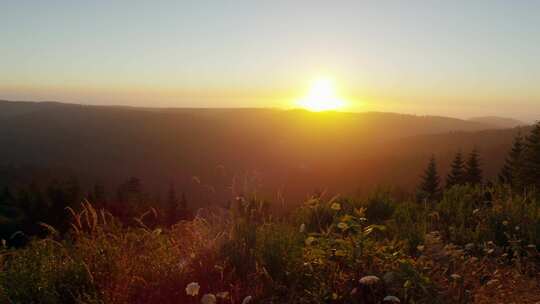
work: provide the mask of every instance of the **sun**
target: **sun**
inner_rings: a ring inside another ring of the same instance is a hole
[[[307,96],[306,96],[298,101],[298,105],[301,107],[311,111],[317,112],[333,110],[338,110],[345,106],[345,102],[336,95],[333,81],[327,78],[319,78],[313,82]]]

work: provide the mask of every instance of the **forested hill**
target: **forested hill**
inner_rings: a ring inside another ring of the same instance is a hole
[[[173,181],[188,192],[197,192],[201,185],[214,187],[216,193],[227,188],[234,176],[255,176],[257,181],[253,183],[270,192],[280,188],[286,195],[303,195],[323,186],[338,191],[350,192],[384,182],[400,186],[411,187],[432,152],[442,156],[441,166],[458,150],[466,152],[473,147],[478,147],[484,160],[488,177],[497,171],[517,130],[493,130],[496,126],[484,123],[443,117],[417,116],[388,113],[314,113],[298,110],[246,109],[165,109],[87,106],[46,102],[41,103],[0,101],[0,164],[11,169],[2,172],[9,172],[22,165],[67,172],[78,177],[82,183],[90,185],[98,180],[111,185],[117,184],[132,176],[140,177],[148,189],[164,192],[163,186]],[[10,179],[4,176],[0,180],[5,182]]]

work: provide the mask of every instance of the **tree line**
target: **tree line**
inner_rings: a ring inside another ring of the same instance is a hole
[[[153,197],[144,190],[142,181],[138,178],[132,177],[119,185],[115,191],[108,193],[104,184],[98,182],[88,191],[84,191],[76,178],[58,179],[40,184],[34,181],[28,185],[6,186],[0,193],[0,239],[12,240],[17,237],[23,237],[44,234],[44,230],[38,223],[46,223],[62,233],[69,230],[66,207],[78,208],[82,201],[87,200],[98,209],[104,209],[110,212],[125,225],[135,225],[134,219],[147,211],[152,210],[153,217],[145,219],[145,223],[156,225],[170,226],[181,220],[192,218],[192,212],[189,207],[185,192],[179,194],[175,185],[171,182],[164,202],[158,197]]]
[[[528,136],[523,136],[520,132],[515,138],[512,147],[507,156],[504,165],[500,171],[497,182],[503,184],[510,186],[514,190],[521,191],[527,189],[540,189],[540,121],[534,127]],[[456,153],[445,181],[444,189],[448,189],[458,185],[481,185],[484,181],[480,158],[478,150],[474,149],[465,160],[462,152]],[[421,177],[421,181],[418,187],[418,198],[431,201],[436,201],[442,196],[443,188],[442,181],[439,173],[435,156],[432,156],[425,171]]]

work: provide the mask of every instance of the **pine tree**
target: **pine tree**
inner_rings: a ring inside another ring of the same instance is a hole
[[[465,180],[467,184],[474,185],[478,185],[482,183],[483,179],[483,173],[480,167],[480,160],[478,151],[475,148],[470,154],[465,167]]]
[[[527,138],[526,142],[525,165],[525,182],[528,184],[540,189],[540,121],[534,127],[531,133]]]
[[[523,175],[524,165],[525,149],[523,136],[519,133],[515,138],[512,148],[507,157],[504,165],[499,175],[499,181],[504,184],[508,184],[515,188],[519,188],[523,186]]]
[[[465,173],[463,157],[461,152],[458,152],[455,157],[451,165],[451,169],[450,172],[447,177],[446,182],[446,188],[448,189],[454,186],[455,185],[461,185],[465,183]]]
[[[441,192],[440,185],[440,178],[438,174],[437,168],[436,161],[433,155],[422,177],[422,181],[419,188],[422,194],[426,198],[430,201],[433,201],[440,197]]]
[[[188,208],[188,203],[187,201],[185,192],[183,192],[182,195],[179,205],[179,219],[183,220],[187,220],[191,218],[192,216],[189,209]]]

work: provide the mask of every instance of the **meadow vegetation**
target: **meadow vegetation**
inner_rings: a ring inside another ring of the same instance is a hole
[[[161,213],[150,207],[127,223],[103,208],[96,208],[87,200],[77,208],[67,208],[70,219],[64,232],[48,224],[41,224],[44,237],[35,236],[23,246],[17,248],[4,242],[1,249],[0,298],[1,303],[205,303],[468,303],[535,303],[539,302],[540,244],[540,197],[536,191],[537,171],[529,169],[540,154],[540,141],[535,142],[534,133],[529,137],[522,163],[514,159],[523,157],[511,154],[499,182],[483,182],[478,152],[473,151],[465,162],[459,159],[447,178],[447,185],[443,187],[437,172],[436,160],[432,158],[416,194],[397,198],[392,192],[381,189],[364,198],[329,197],[323,193],[314,194],[300,206],[284,214],[271,211],[272,204],[253,195],[237,195],[226,208],[211,207],[199,209],[192,217],[164,226],[159,219]]]
[[[540,245],[540,202],[531,194],[516,194],[506,187],[486,187],[465,185],[449,188],[437,204],[424,204],[413,201],[399,202],[382,190],[365,200],[314,197],[286,217],[274,218],[266,207],[267,203],[254,199],[239,197],[229,210],[217,209],[202,211],[191,220],[181,221],[169,228],[145,226],[145,218],[155,216],[150,212],[139,220],[139,226],[124,226],[105,210],[95,210],[90,203],[84,203],[79,211],[70,210],[72,218],[70,232],[62,237],[53,227],[44,225],[48,237],[33,240],[22,249],[3,248],[0,278],[2,301],[6,303],[199,303],[204,295],[211,294],[206,303],[236,303],[250,301],[254,303],[381,303],[385,297],[394,296],[404,303],[467,303],[475,295],[463,285],[451,283],[455,280],[491,280],[461,273],[457,264],[473,261],[481,264],[484,258],[500,267],[511,267],[522,276],[534,278],[538,273],[540,262],[537,249]],[[437,238],[450,246],[432,254],[425,239],[437,230]],[[444,255],[448,264],[433,264],[434,255]],[[197,283],[197,292],[185,293],[189,283]]]

